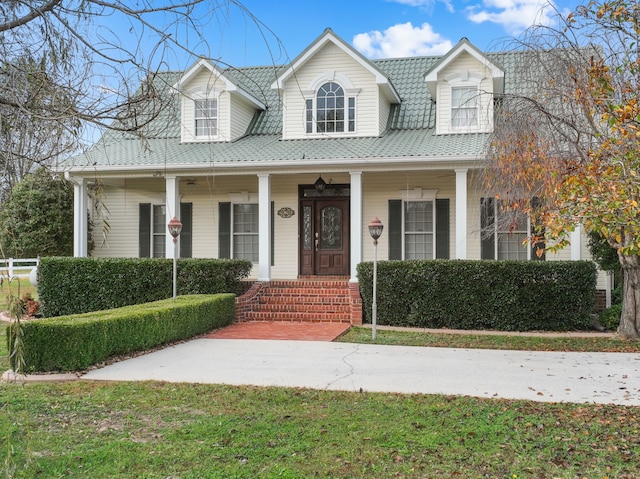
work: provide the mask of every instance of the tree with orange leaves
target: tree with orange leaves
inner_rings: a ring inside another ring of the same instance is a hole
[[[586,231],[599,233],[617,251],[623,274],[622,312],[618,334],[629,339],[640,339],[640,5],[635,1],[617,0],[602,3],[595,0],[566,16],[558,15],[559,27],[539,26],[529,30],[516,46],[519,50],[526,49],[519,71],[523,76],[517,93],[499,99],[485,179],[487,187],[510,208],[530,215],[536,231],[531,240],[543,239],[550,250],[568,245],[569,234],[580,224]],[[529,200],[534,197],[540,198],[535,209]]]

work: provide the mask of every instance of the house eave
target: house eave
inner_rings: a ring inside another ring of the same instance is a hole
[[[144,177],[163,177],[168,174],[181,176],[181,174],[222,175],[252,174],[256,172],[269,172],[275,174],[300,173],[311,171],[316,172],[320,170],[329,168],[333,171],[342,171],[346,172],[355,170],[364,171],[398,171],[399,167],[405,166],[415,170],[437,170],[462,168],[475,169],[483,167],[485,159],[484,155],[470,155],[468,156],[424,156],[402,157],[358,158],[345,160],[344,158],[318,159],[265,160],[245,162],[215,162],[204,164],[199,163],[168,165],[164,164],[152,165],[124,165],[104,166],[97,169],[93,166],[59,169],[71,176],[78,177],[89,176],[93,177],[122,175]]]

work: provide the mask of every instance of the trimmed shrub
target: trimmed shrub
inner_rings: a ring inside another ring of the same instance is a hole
[[[406,326],[428,328],[487,329],[514,331],[547,330],[551,331],[588,329],[595,299],[596,268],[594,263],[585,261],[548,262],[536,261],[523,262],[513,261],[418,260],[412,261],[383,261],[378,263],[377,306],[377,323],[383,325]],[[357,266],[365,320],[371,322],[373,263],[362,263]]]
[[[105,360],[114,355],[145,350],[174,341],[186,339],[232,323],[235,311],[235,295],[228,293],[213,295],[191,295],[139,305],[130,306],[104,311],[22,322],[22,339],[26,372],[51,371],[72,371],[81,370]],[[14,343],[14,329],[9,327],[7,336],[8,346]]]
[[[43,315],[49,317],[112,309],[128,305],[146,303],[172,297],[172,282],[173,260],[161,258],[78,258],[46,257],[41,259],[38,269],[38,293]],[[177,294],[212,294],[228,292],[235,293],[240,287],[241,280],[247,277],[251,270],[251,262],[241,260],[192,259],[178,259]]]

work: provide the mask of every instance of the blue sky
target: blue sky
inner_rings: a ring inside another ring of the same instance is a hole
[[[209,44],[209,52],[202,52],[233,66],[281,64],[294,58],[328,27],[370,59],[403,56],[438,55],[445,53],[464,36],[482,50],[501,49],[500,42],[506,38],[519,35],[528,25],[550,22],[554,13],[546,0],[326,0],[318,1],[296,0],[243,0],[242,5],[262,23],[262,33],[250,16],[235,5],[217,14],[218,24],[208,26],[206,33]],[[561,12],[574,11],[580,0],[556,0],[551,5]]]

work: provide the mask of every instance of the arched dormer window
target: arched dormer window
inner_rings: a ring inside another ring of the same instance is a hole
[[[355,132],[355,97],[346,96],[343,88],[337,82],[325,82],[318,90],[313,99],[306,99],[306,133],[334,133]]]

